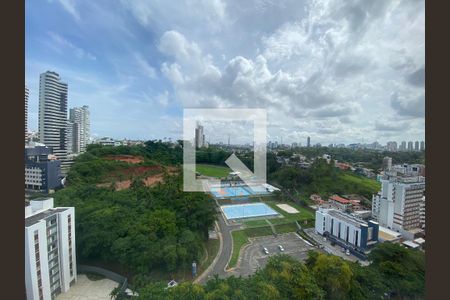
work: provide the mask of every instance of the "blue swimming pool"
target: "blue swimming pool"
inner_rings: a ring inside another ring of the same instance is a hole
[[[249,204],[227,205],[220,206],[227,219],[231,220],[232,219],[237,219],[254,217],[269,216],[275,216],[279,214],[274,210],[264,203],[251,203]]]

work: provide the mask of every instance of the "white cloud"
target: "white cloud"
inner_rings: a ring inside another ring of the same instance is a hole
[[[156,77],[156,71],[147,61],[142,55],[136,52],[134,52],[133,55],[136,63],[138,67],[145,76],[151,79],[155,79]]]
[[[54,32],[47,32],[50,37],[52,41],[52,43],[46,43],[52,48],[60,53],[62,52],[60,48],[67,49],[71,50],[75,56],[79,59],[83,59],[85,58],[91,60],[97,60],[96,56],[89,52],[75,45],[71,42],[65,38],[58,34]]]
[[[58,1],[66,11],[70,14],[78,21],[80,20],[80,16],[78,11],[74,0],[58,0]]]

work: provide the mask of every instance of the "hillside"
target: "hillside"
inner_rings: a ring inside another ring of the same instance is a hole
[[[185,268],[194,260],[199,261],[204,252],[204,245],[208,235],[208,231],[215,219],[214,205],[209,196],[203,193],[186,193],[182,191],[182,177],[177,166],[171,165],[171,156],[166,153],[160,160],[157,151],[150,145],[146,147],[90,147],[87,152],[79,156],[68,174],[68,186],[54,194],[55,204],[59,206],[74,206],[76,214],[76,245],[78,261],[104,266],[129,276],[133,280],[150,276],[156,271],[169,274]],[[162,149],[161,145],[155,147]]]
[[[327,164],[325,160],[319,159],[313,163],[309,169],[302,169],[294,167],[284,167],[273,173],[269,174],[269,181],[288,189],[296,191],[303,197],[308,198],[312,194],[319,194],[324,197],[334,194],[359,194],[371,200],[372,195],[380,190],[380,184],[375,180],[360,176],[349,171],[343,171],[336,168],[331,164]]]

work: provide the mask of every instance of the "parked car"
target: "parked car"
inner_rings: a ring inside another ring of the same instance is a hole
[[[282,245],[278,245],[279,250],[282,252],[284,252],[284,249]]]
[[[342,248],[341,251],[344,253],[346,250],[346,248]]]
[[[269,253],[269,252],[267,248],[265,247],[263,247],[263,251],[267,256]]]
[[[345,254],[349,256],[350,255],[350,251],[347,249],[345,253],[347,253]]]

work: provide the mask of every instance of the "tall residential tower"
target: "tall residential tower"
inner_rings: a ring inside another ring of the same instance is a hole
[[[66,135],[67,119],[67,101],[68,87],[67,83],[61,81],[60,75],[53,71],[48,71],[40,75],[39,98],[39,136],[40,142],[53,149],[53,153],[62,163],[62,169],[63,173],[67,170],[64,163],[67,159],[67,139]]]

